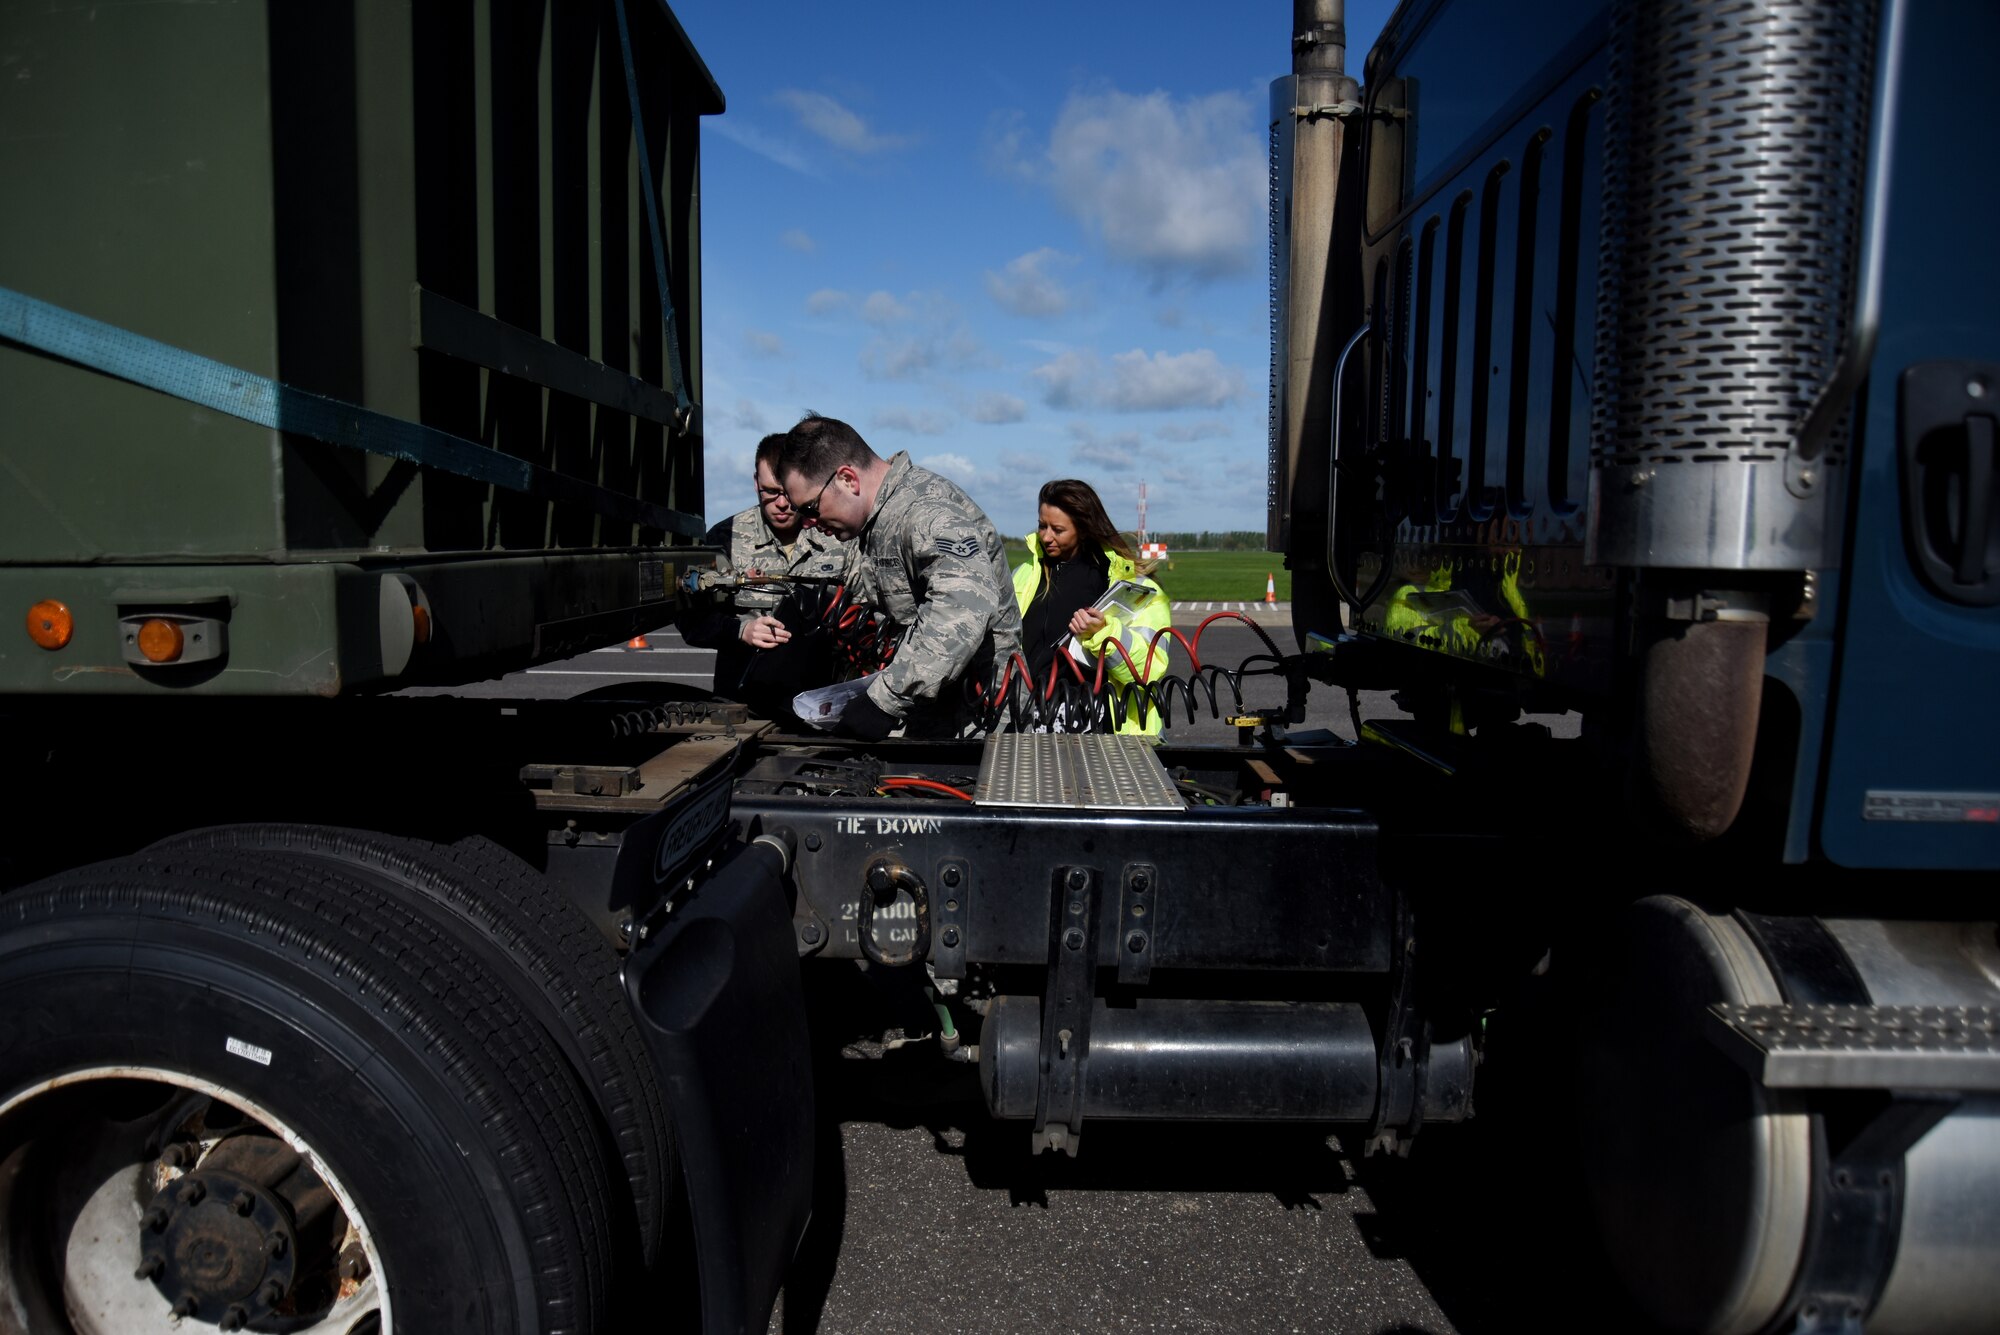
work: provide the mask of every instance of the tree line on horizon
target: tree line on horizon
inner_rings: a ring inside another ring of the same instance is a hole
[[[1146,534],[1146,541],[1165,543],[1170,552],[1208,550],[1231,551],[1265,551],[1267,534],[1261,530],[1178,532],[1154,530]]]
[[[1147,542],[1165,542],[1170,553],[1209,551],[1244,551],[1267,553],[1266,534],[1259,530],[1176,532],[1155,530],[1146,533]],[[1020,553],[1026,546],[1021,538],[1008,535],[1002,539],[1009,553]],[[1127,529],[1127,538],[1135,536]]]

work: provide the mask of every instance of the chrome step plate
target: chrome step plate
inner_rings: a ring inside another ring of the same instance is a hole
[[[1186,810],[1186,805],[1149,742],[1137,737],[1112,734],[1059,734],[1001,733],[990,735],[985,742],[974,798],[977,805],[1008,807],[1046,807],[1103,810]]]
[[[1979,1006],[1719,1005],[1709,1007],[1709,1038],[1767,1087],[1805,1089],[1882,1089],[1984,1091],[2000,1090],[2000,1008]]]

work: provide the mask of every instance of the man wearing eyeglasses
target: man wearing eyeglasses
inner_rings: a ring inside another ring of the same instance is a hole
[[[801,522],[859,548],[858,584],[899,642],[893,658],[841,717],[841,731],[877,741],[902,723],[906,737],[955,736],[967,716],[964,690],[972,682],[991,690],[1020,643],[1021,625],[1000,535],[978,505],[954,482],[911,464],[906,451],[883,460],[845,422],[812,414],[791,429],[776,474]]]
[[[782,583],[766,587],[746,586],[737,590],[730,605],[707,614],[683,617],[680,630],[689,645],[716,650],[714,693],[749,705],[754,713],[793,727],[792,699],[799,691],[828,684],[834,673],[825,636],[795,637],[786,620],[800,621],[799,599]],[[804,526],[776,480],[776,466],[786,435],[770,434],[756,448],[753,476],[759,504],[713,527],[704,541],[722,552],[715,565],[721,575],[755,575],[774,580],[798,576],[841,577],[853,553],[830,535]]]

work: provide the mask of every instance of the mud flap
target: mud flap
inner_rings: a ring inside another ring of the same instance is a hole
[[[682,894],[628,959],[624,973],[626,993],[659,1068],[679,1153],[693,1223],[704,1335],[762,1335],[810,1214],[814,1164],[812,1075],[799,967],[784,879],[786,855],[769,842],[727,847],[713,873]]]

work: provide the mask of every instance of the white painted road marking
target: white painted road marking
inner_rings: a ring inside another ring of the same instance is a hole
[[[636,674],[628,672],[568,669],[559,668],[533,668],[525,670],[528,675],[549,675],[611,677],[633,680],[649,678],[681,678],[700,681],[713,681],[713,672],[693,673],[676,672]]]

